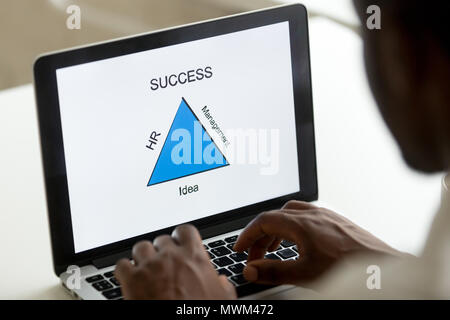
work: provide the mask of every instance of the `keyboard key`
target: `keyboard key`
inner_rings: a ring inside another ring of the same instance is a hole
[[[235,274],[241,274],[243,272],[244,266],[242,263],[239,263],[228,267],[228,269],[234,273]]]
[[[101,275],[96,275],[89,277],[85,279],[87,282],[92,283],[103,279],[105,278]]]
[[[220,257],[228,254],[232,252],[224,246],[219,246],[221,247],[217,247],[210,250],[215,256]]]
[[[229,258],[225,256],[213,260],[213,261],[217,266],[222,267],[233,264],[235,262]]]
[[[113,286],[106,280],[101,280],[103,281],[96,282],[91,285],[97,290],[100,291],[102,291],[113,288]]]
[[[239,262],[247,260],[248,255],[246,253],[242,252],[243,253],[234,253],[228,256],[232,259],[237,262]]]
[[[277,255],[273,253],[270,253],[264,256],[266,257],[264,258],[268,259],[277,260],[281,260],[281,258],[277,256]]]
[[[235,243],[229,243],[231,244],[227,244],[226,247],[232,251],[234,252],[235,251],[234,248],[233,249]]]
[[[110,283],[111,282],[116,286],[120,286],[120,284],[116,278],[114,277],[110,279]]]
[[[288,248],[277,252],[278,255],[284,259],[285,259],[291,258],[297,255],[294,251]]]
[[[106,278],[110,278],[114,276],[114,271],[109,271],[111,272],[104,273],[104,275]]]
[[[209,249],[207,245],[204,244],[205,251],[206,250],[208,250]]]
[[[282,240],[281,242],[281,246],[286,247],[284,248],[289,247],[296,245],[294,244],[296,243],[286,240]]]
[[[220,268],[222,269],[218,269],[217,271],[219,275],[223,275],[227,276],[227,277],[232,275],[232,273],[228,270],[225,268]]]
[[[224,241],[228,243],[232,243],[236,242],[236,241],[238,237],[237,235],[223,239],[226,240]]]
[[[298,253],[298,249],[297,245],[296,245],[291,248],[291,249]]]
[[[211,252],[207,251],[207,252],[209,255],[210,259],[216,258],[215,257]]]
[[[212,248],[218,247],[227,244],[222,240],[219,240],[209,243],[208,244],[209,247]]]
[[[102,292],[102,295],[106,297],[108,299],[114,299],[122,297],[121,289],[119,288],[114,288],[116,289],[109,290]]]
[[[238,274],[240,275],[236,275],[229,278],[238,285],[241,285],[247,283],[247,281],[242,274]]]

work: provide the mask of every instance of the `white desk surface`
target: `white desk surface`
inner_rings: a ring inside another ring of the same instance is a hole
[[[433,215],[439,201],[440,187],[440,176],[425,176],[417,174],[406,168],[393,141],[379,116],[367,84],[362,60],[361,41],[358,36],[325,20],[315,18],[310,24],[312,68],[320,201],[367,229],[396,248],[413,253],[420,252]],[[0,299],[69,299],[69,295],[64,292],[53,272],[45,202],[33,88],[28,85],[0,92],[0,249],[2,253],[2,262],[0,266]]]

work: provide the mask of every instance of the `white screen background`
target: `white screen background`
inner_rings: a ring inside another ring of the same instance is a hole
[[[299,191],[297,152],[289,33],[288,21],[272,25],[80,65],[57,70],[57,77],[74,242],[76,253],[164,228]],[[184,96],[221,151],[223,146],[204,118],[201,109],[206,104],[223,130],[240,128],[245,129],[280,129],[279,170],[276,175],[260,175],[261,164],[232,164],[226,167],[147,187],[147,183],[181,100]],[[214,74],[212,78],[155,91],[150,90],[150,79],[185,71],[211,66]],[[161,132],[163,138],[153,152],[145,147],[152,131]],[[180,197],[178,187],[199,185],[199,192]]]

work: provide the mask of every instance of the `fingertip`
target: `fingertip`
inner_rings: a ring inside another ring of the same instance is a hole
[[[289,209],[294,208],[296,207],[298,202],[295,200],[290,200],[284,204],[281,209]]]
[[[228,292],[230,298],[236,298],[236,291],[234,285],[228,280],[227,276],[223,275],[219,275],[219,281],[222,286],[224,290]]]
[[[122,258],[116,262],[116,267],[115,271],[116,270],[119,268],[124,268],[131,267],[131,263],[129,259],[125,258]]]
[[[223,275],[219,275],[219,280],[222,286],[225,290],[230,290],[230,286],[233,286],[229,280],[228,280],[227,276]]]
[[[114,271],[114,276],[117,278],[121,278],[131,270],[132,266],[131,262],[127,259],[125,258],[123,258],[118,261],[117,261],[115,270]]]
[[[172,233],[172,237],[177,244],[181,246],[196,247],[202,247],[202,239],[200,234],[197,228],[194,226],[190,224],[184,224],[175,228],[173,232]]]
[[[278,237],[277,239],[275,239],[269,247],[267,251],[271,252],[276,250],[280,245],[281,241]]]
[[[244,249],[242,243],[243,241],[241,240],[241,236],[239,236],[237,240],[236,241],[236,242],[233,247],[233,250],[237,252],[241,252],[245,250],[245,247]]]
[[[230,283],[227,277],[228,276],[223,275],[219,275],[219,279],[223,285],[228,285],[226,284]]]
[[[312,204],[311,203],[297,200],[290,200],[281,208],[282,210],[285,209],[302,210],[306,210],[311,209],[317,207]]]
[[[137,264],[142,262],[148,258],[153,254],[155,253],[155,249],[153,245],[150,241],[144,240],[138,242],[133,246],[132,251],[132,256],[135,261]]]
[[[200,237],[200,235],[196,227],[191,224],[183,224],[178,226],[173,230],[172,235],[174,237],[179,237],[181,233],[182,234],[194,235]]]
[[[146,240],[142,240],[138,242],[132,247],[132,254],[135,254],[141,251],[145,251],[150,247],[152,247],[152,245],[150,241]]]
[[[248,264],[244,269],[243,274],[246,279],[251,282],[254,282],[258,280],[258,269],[254,266],[250,264]]]
[[[233,250],[237,252],[241,252],[244,250],[241,250],[240,246],[236,244],[238,243],[236,242],[233,247]]]

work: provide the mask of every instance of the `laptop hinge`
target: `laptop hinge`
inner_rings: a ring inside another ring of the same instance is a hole
[[[104,257],[92,260],[92,264],[97,268],[99,269],[111,266],[116,264],[117,261],[123,258],[126,258],[131,259],[131,249],[126,251],[114,254]]]

